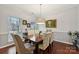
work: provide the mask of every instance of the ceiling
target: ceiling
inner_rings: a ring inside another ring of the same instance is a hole
[[[18,8],[16,9],[21,10],[25,12],[30,14],[34,14],[35,16],[39,16],[40,14],[40,4],[10,4],[12,5],[9,4],[5,5],[7,4],[3,5],[0,5],[0,7],[5,7],[14,9]],[[59,12],[63,10],[64,10],[74,7],[78,6],[78,4],[42,4],[41,8],[42,12],[41,10],[42,14],[43,15],[47,15]]]

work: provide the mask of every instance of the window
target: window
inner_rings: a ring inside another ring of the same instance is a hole
[[[34,30],[38,30],[38,26],[35,22],[31,22],[31,29]]]
[[[9,21],[10,19],[10,26],[11,30],[9,31],[14,31],[19,32],[19,26],[20,22],[19,18],[15,17],[10,17]]]
[[[43,34],[46,30],[45,23],[36,24],[38,25],[38,30],[43,32]]]
[[[10,34],[14,32],[19,33],[20,31],[20,18],[12,16],[10,16],[8,20],[9,20],[9,29],[8,42],[9,42],[13,41],[12,36]]]

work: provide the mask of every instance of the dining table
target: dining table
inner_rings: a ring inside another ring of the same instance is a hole
[[[34,54],[38,54],[39,46],[39,44],[43,43],[43,35],[31,35],[30,37],[29,35],[29,39],[32,43],[33,41],[34,46],[35,44]]]

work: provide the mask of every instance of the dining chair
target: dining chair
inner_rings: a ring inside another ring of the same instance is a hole
[[[24,42],[27,43],[29,42],[28,35],[28,33],[23,33],[23,38],[25,39]]]
[[[16,47],[16,52],[19,54],[29,54],[33,53],[34,47],[28,47],[24,45],[24,43],[19,35],[15,34],[11,34],[14,40]]]
[[[49,52],[50,54],[53,48],[53,33],[49,33],[48,35],[50,40],[49,43]]]
[[[41,44],[39,44],[39,48],[41,51],[40,52],[44,53],[48,53],[48,49],[50,41],[49,35],[48,37],[47,34],[44,34],[44,36],[43,43]]]

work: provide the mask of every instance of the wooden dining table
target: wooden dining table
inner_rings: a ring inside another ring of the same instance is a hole
[[[38,54],[39,46],[39,44],[43,43],[43,35],[39,35],[41,36],[37,35],[37,36],[33,35],[29,37],[29,40],[34,43],[35,47],[34,54]]]

